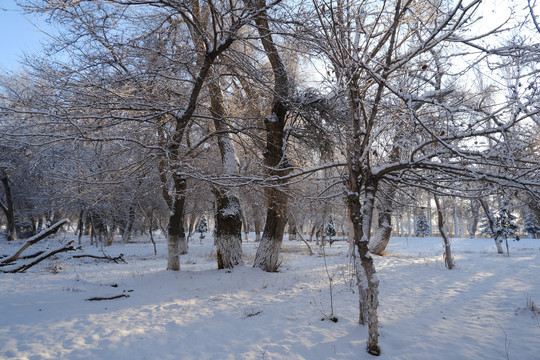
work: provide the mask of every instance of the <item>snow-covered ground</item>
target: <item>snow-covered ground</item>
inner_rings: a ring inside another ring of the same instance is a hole
[[[320,320],[331,313],[329,280],[321,253],[309,257],[305,244],[284,240],[280,273],[266,273],[251,267],[257,244],[252,241],[244,243],[246,266],[229,271],[216,269],[212,241],[208,236],[202,245],[197,238],[190,245],[190,254],[181,256],[181,272],[166,271],[166,243],[161,237],[158,242],[158,255],[154,257],[152,244],[143,239],[128,245],[115,244],[103,250],[112,257],[123,253],[128,264],[105,263],[88,258],[72,259],[75,253],[102,255],[101,249],[85,245],[82,251],[62,253],[52,260],[46,260],[23,274],[0,274],[0,359],[308,359],[373,359],[365,350],[367,328],[357,325],[358,301],[345,242],[337,242],[325,250],[329,273],[333,280],[333,306],[338,322]],[[442,240],[437,238],[392,238],[385,257],[375,257],[380,282],[380,331],[381,359],[510,359],[523,360],[540,359],[540,315],[533,305],[540,307],[540,240],[527,239],[510,243],[510,258],[497,254],[492,239],[456,239],[452,242],[456,268],[450,271],[444,267]],[[70,236],[58,235],[33,246],[25,252],[31,253],[47,246],[52,249],[70,240]],[[11,255],[22,245],[21,241],[9,243],[0,242],[0,254]],[[86,301],[93,297],[111,297],[117,295],[130,295],[112,300]]]

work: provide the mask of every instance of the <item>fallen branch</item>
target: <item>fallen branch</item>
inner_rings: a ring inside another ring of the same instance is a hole
[[[52,251],[40,257],[34,261],[28,264],[20,266],[14,269],[6,271],[3,272],[8,273],[20,273],[24,272],[42,261],[50,257],[59,253],[64,252],[71,251],[79,249],[79,248],[74,246],[72,241],[71,241],[63,247]]]
[[[313,252],[309,244],[308,243],[303,237],[300,231],[297,230],[297,234],[300,238],[305,244],[307,247],[309,251],[309,254],[310,256],[313,255]]]
[[[85,300],[88,301],[98,301],[107,300],[111,300],[119,298],[127,298],[131,297],[127,294],[121,294],[117,295],[109,297],[93,297]]]
[[[34,258],[46,252],[44,251],[39,251],[35,253],[25,256],[21,256],[17,259],[20,260],[25,260]],[[0,263],[0,267],[12,265],[14,264],[8,263]]]
[[[104,260],[108,262],[112,262],[119,263],[120,261],[124,263],[127,263],[123,257],[123,254],[118,255],[120,256],[115,257],[111,257],[106,255],[102,256],[98,256],[86,254],[81,254],[83,255],[74,255],[73,258],[83,258],[85,257],[92,258],[100,260]]]
[[[2,260],[1,264],[8,264],[13,262],[19,258],[19,257],[27,248],[41,240],[57,232],[64,225],[69,223],[70,219],[63,219],[43,230],[39,233],[29,238],[23,245],[15,254],[11,256],[6,259]]]

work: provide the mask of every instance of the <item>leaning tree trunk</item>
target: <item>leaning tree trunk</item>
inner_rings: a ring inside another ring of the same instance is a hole
[[[489,209],[489,207],[487,203],[484,199],[480,199],[477,201],[479,201],[485,213],[488,222],[488,226],[491,232],[491,234],[495,234],[495,220]],[[497,250],[499,254],[503,254],[504,252],[500,241],[496,238],[494,238],[495,243]]]
[[[11,189],[9,185],[9,180],[4,170],[0,174],[0,180],[2,184],[4,190],[6,201],[5,205],[1,200],[0,205],[6,217],[7,221],[7,240],[9,241],[17,239],[15,224],[15,219],[13,203],[11,193]]]
[[[286,174],[287,163],[284,139],[287,110],[286,102],[289,95],[289,82],[286,68],[274,42],[268,25],[265,0],[253,0],[249,3],[258,13],[255,20],[262,44],[273,71],[274,79],[274,89],[275,95],[273,101],[271,114],[264,120],[266,131],[266,141],[265,162],[270,176],[282,176]],[[287,220],[287,197],[283,190],[285,181],[279,181],[272,187],[266,187],[265,192],[267,203],[267,212],[266,221],[261,241],[255,256],[254,267],[258,267],[265,271],[276,272],[279,266],[279,253]]]
[[[380,196],[380,203],[378,217],[378,227],[374,236],[370,239],[369,246],[369,251],[373,254],[378,255],[382,255],[390,240],[392,232],[392,227],[393,203],[392,199],[394,196],[396,191],[395,187],[390,187],[393,185],[389,185],[387,191]]]
[[[477,230],[478,225],[479,213],[479,202],[474,200],[475,199],[471,199],[470,204],[471,216],[468,228],[468,231],[470,238],[474,238]]]
[[[450,270],[454,267],[451,250],[450,241],[445,229],[443,213],[441,208],[439,198],[437,194],[433,194],[436,206],[438,218],[438,226],[440,233],[443,238],[445,250],[445,263],[448,269]]]

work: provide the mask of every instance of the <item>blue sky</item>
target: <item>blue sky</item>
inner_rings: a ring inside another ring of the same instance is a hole
[[[18,9],[13,0],[0,0],[0,71],[16,71],[19,67],[18,62],[21,58],[24,52],[33,53],[40,51],[40,43],[46,39],[46,35],[39,31],[33,23],[46,28],[44,17],[39,18],[35,16],[25,15]]]

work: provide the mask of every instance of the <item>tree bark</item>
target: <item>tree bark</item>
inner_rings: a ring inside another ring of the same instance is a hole
[[[216,188],[211,189],[216,197],[217,208],[216,219],[216,245],[218,269],[233,268],[238,265],[243,265],[241,232],[242,224],[240,205],[238,198]]]
[[[258,217],[257,216],[254,220],[255,242],[260,242],[261,238],[261,230],[260,232],[261,223]]]
[[[219,188],[214,186],[212,190],[216,199],[216,227],[215,231],[216,237],[217,260],[219,269],[230,268],[243,264],[242,253],[242,216],[239,198],[234,194],[232,189]],[[234,147],[228,131],[230,130],[225,118],[225,109],[223,95],[219,83],[219,77],[215,71],[211,71],[214,76],[213,81],[208,84],[211,102],[211,113],[213,117],[215,130],[219,133],[217,141],[221,157],[222,170],[225,174],[233,176],[238,173],[239,165],[237,161]]]
[[[477,201],[479,201],[483,209],[486,216],[488,222],[488,226],[492,234],[495,234],[495,220],[489,209],[489,205],[487,203],[484,199],[480,199]],[[498,254],[503,254],[504,252],[503,248],[502,247],[501,242],[498,241],[498,239],[494,239]]]
[[[380,348],[378,344],[378,315],[377,311],[379,303],[378,300],[378,288],[379,282],[374,264],[373,259],[369,252],[367,235],[370,233],[370,227],[373,212],[376,190],[377,192],[377,180],[370,178],[360,180],[358,173],[353,169],[357,168],[349,162],[350,177],[349,182],[349,190],[347,196],[347,203],[351,220],[353,227],[353,238],[360,262],[355,262],[359,294],[359,323],[364,326],[367,321],[369,338],[367,346],[367,350],[370,354],[379,356],[380,352]],[[364,181],[365,195],[365,199],[363,209],[360,202],[360,189],[358,184]]]
[[[265,0],[254,0],[249,3],[258,11],[255,21],[265,53],[271,65],[274,77],[274,89],[275,95],[273,101],[271,115],[265,118],[266,138],[265,164],[268,168],[268,176],[282,176],[286,174],[287,162],[284,145],[287,108],[286,102],[289,95],[289,82],[286,68],[274,42],[268,25]],[[267,216],[262,238],[255,257],[254,266],[268,272],[276,272],[279,266],[279,253],[287,220],[286,216],[287,208],[287,197],[283,190],[285,185],[283,181],[277,181],[276,186],[266,188],[265,193],[267,200]]]
[[[479,205],[480,205],[478,201],[472,199],[471,198],[470,203],[471,216],[468,228],[468,231],[470,238],[474,238],[477,230],[478,225],[479,213]]]
[[[0,207],[3,211],[6,217],[7,221],[7,240],[9,241],[17,239],[17,235],[15,225],[15,221],[14,208],[12,199],[11,190],[8,177],[4,169],[0,174],[0,180],[2,183],[6,200],[5,204],[0,200]]]
[[[172,209],[169,217],[168,232],[168,255],[167,270],[180,271],[180,262],[179,255],[188,253],[188,245],[185,237],[184,222],[184,215],[185,193],[187,186],[187,181],[181,176],[177,174],[173,174],[173,179],[175,192],[172,197]]]
[[[395,194],[396,189],[392,187],[388,187],[387,191],[380,196],[380,203],[378,215],[378,227],[374,236],[370,239],[369,246],[369,251],[373,254],[378,255],[382,255],[390,240],[392,233],[392,219],[393,211],[392,206],[393,204],[392,199]]]
[[[296,240],[297,230],[297,229],[294,217],[289,215],[288,220],[288,237],[289,241],[293,241]]]
[[[441,207],[438,195],[433,193],[437,210],[438,220],[438,227],[444,242],[445,250],[445,264],[450,271],[453,267],[453,262],[450,243],[450,240],[445,230],[443,213]]]
[[[128,214],[127,223],[124,229],[122,239],[123,243],[126,244],[131,240],[133,225],[133,224],[135,220],[135,211],[134,204],[130,204],[129,211],[128,209]]]

